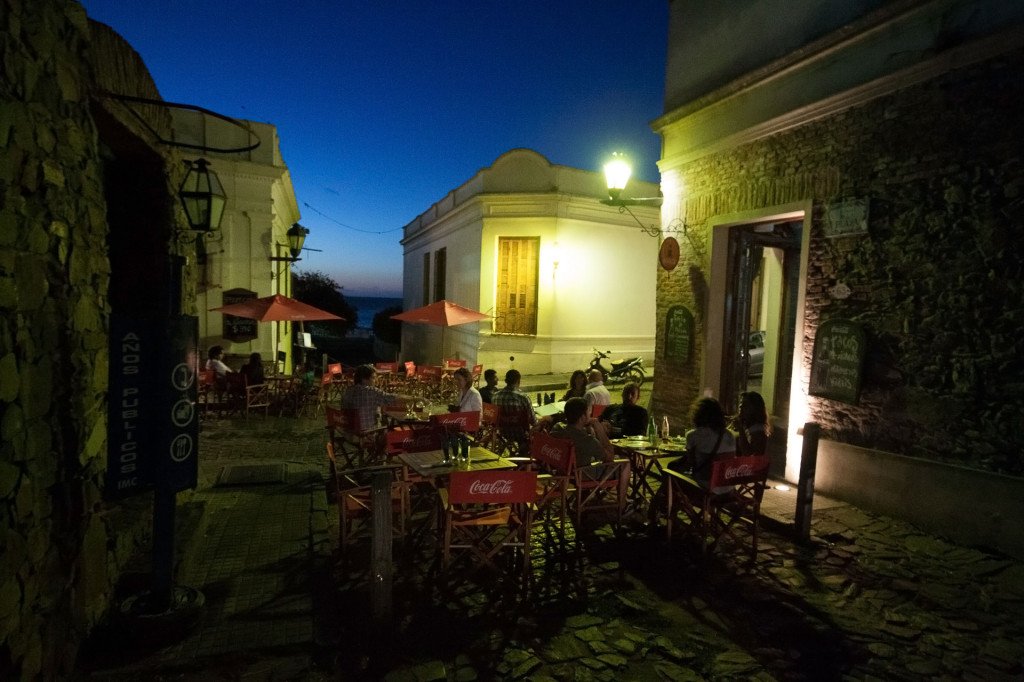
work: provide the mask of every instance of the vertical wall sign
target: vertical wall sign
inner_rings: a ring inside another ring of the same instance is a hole
[[[841,319],[832,319],[821,323],[817,331],[813,351],[809,390],[809,395],[827,398],[851,404],[857,404],[861,384],[863,363],[866,347],[864,330],[861,324]]]
[[[666,316],[664,336],[665,340],[664,351],[664,358],[668,363],[676,365],[686,364],[690,359],[692,353],[694,332],[694,323],[692,314],[686,307],[678,305],[670,308]]]
[[[222,336],[226,339],[233,342],[248,342],[258,337],[258,320],[244,318],[224,314],[223,319],[223,331]],[[257,298],[256,292],[237,288],[223,292],[223,305],[229,305]]]
[[[105,487],[108,498],[122,499],[151,489],[156,486],[176,492],[196,486],[198,472],[198,416],[196,412],[198,356],[198,321],[194,316],[178,316],[167,319],[133,318],[115,314],[112,319],[109,383],[108,462]]]
[[[105,486],[107,498],[121,499],[149,490],[152,486],[153,449],[155,440],[152,419],[157,398],[157,392],[152,380],[159,350],[154,342],[153,322],[114,313],[111,320],[108,414],[108,461]]]

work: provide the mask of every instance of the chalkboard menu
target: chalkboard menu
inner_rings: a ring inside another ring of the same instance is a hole
[[[840,319],[834,319],[823,322],[818,328],[815,340],[812,361],[809,390],[810,395],[827,398],[853,404],[857,402],[861,384],[863,360],[865,353],[865,336],[863,328],[860,324]]]
[[[671,364],[684,364],[688,362],[692,354],[694,331],[694,323],[692,314],[685,306],[672,306],[666,315],[665,328],[665,334],[664,359]]]
[[[233,342],[247,342],[258,337],[258,321],[253,319],[239,317],[225,314],[223,318],[223,331],[222,336],[226,339]],[[223,305],[229,305],[257,298],[256,292],[237,288],[223,292]]]

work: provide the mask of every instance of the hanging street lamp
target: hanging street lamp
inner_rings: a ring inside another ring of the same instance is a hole
[[[204,158],[193,161],[186,161],[189,169],[180,188],[179,193],[191,230],[201,232],[211,232],[219,228],[226,202],[226,195],[217,174],[209,168],[209,164]]]

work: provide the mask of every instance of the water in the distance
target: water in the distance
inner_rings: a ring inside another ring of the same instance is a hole
[[[379,312],[387,308],[395,306],[401,307],[402,303],[402,298],[384,297],[368,297],[346,296],[346,300],[358,310],[358,315],[357,330],[364,330],[363,333],[372,332],[373,319]],[[349,335],[355,335],[355,332]]]

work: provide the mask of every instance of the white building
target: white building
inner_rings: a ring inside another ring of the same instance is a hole
[[[648,364],[654,357],[655,319],[655,267],[659,241],[647,235],[629,214],[600,202],[608,196],[602,173],[555,165],[531,149],[513,149],[477,173],[404,227],[404,308],[408,310],[443,299],[487,313],[492,320],[448,328],[444,334],[443,357],[457,357],[502,371],[513,367],[525,373],[562,373],[586,367],[596,348],[621,356],[641,355]],[[440,328],[406,324],[402,336],[403,358],[436,365],[442,354]],[[646,227],[659,225],[659,210],[639,205],[631,210]],[[657,184],[637,182],[630,186],[631,196],[658,196]]]
[[[289,172],[283,160],[275,125],[250,121],[238,121],[252,130],[261,142],[257,148],[243,152],[195,152],[207,160],[223,184],[227,199],[220,230],[195,240],[200,273],[197,291],[200,348],[204,351],[213,345],[222,345],[231,365],[237,365],[252,352],[259,352],[265,361],[272,361],[277,353],[285,353],[281,368],[290,372],[292,347],[291,322],[258,322],[233,318],[226,329],[224,315],[209,309],[248,298],[259,298],[276,294],[291,295],[291,262],[271,261],[271,257],[290,256],[286,232],[300,217]],[[197,112],[175,109],[173,113],[175,140],[217,149],[236,149],[250,146],[256,139],[238,126]]]

